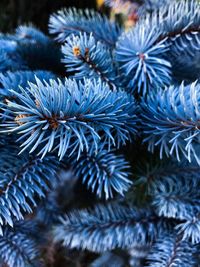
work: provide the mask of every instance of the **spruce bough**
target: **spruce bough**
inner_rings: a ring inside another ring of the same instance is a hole
[[[49,25],[50,38],[32,26],[19,26],[13,34],[0,35],[0,177],[0,266],[17,267],[59,266],[58,257],[67,266],[75,266],[85,264],[80,255],[93,255],[86,266],[105,266],[116,266],[116,257],[120,266],[157,267],[199,267],[200,231],[200,88],[199,80],[200,60],[200,3],[194,0],[162,1],[109,1],[104,2],[114,9],[129,4],[130,10],[137,18],[137,22],[128,30],[122,25],[93,10],[79,10],[72,8],[62,10],[50,16]],[[73,257],[74,248],[78,256],[74,263]]]

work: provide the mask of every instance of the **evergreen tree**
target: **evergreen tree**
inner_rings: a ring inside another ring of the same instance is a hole
[[[161,1],[146,0],[142,1],[123,0],[115,1],[108,0],[104,2],[114,10],[129,6],[128,19],[133,18],[133,25],[128,30],[124,14],[120,24],[93,10],[80,10],[73,8],[62,10],[50,16],[49,31],[53,38],[47,36],[31,25],[23,25],[17,28],[14,34],[0,34],[0,166],[0,266],[15,267],[97,266],[168,267],[200,267],[199,251],[200,247],[200,88],[199,80],[200,66],[200,5],[197,0]]]

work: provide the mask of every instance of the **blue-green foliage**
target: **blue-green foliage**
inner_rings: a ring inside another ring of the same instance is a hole
[[[60,224],[54,229],[55,240],[63,243],[63,245],[72,248],[80,248],[100,252],[110,250],[117,248],[128,248],[139,243],[141,244],[145,244],[152,241],[160,230],[164,227],[164,222],[160,219],[152,212],[148,210],[140,210],[133,208],[113,204],[105,206],[99,205],[94,208],[95,209],[75,211],[62,218]]]
[[[157,24],[150,23],[150,17],[147,17],[146,19],[137,25],[131,30],[126,33],[126,31],[119,39],[116,48],[116,61],[118,62],[120,71],[121,74],[126,77],[125,82],[128,83],[127,87],[132,93],[136,90],[140,92],[146,93],[148,87],[152,88],[161,87],[165,84],[168,85],[171,80],[171,65],[168,61],[163,58],[163,54],[165,54],[169,49],[169,45],[165,44],[164,40],[157,42],[159,38],[160,34],[160,30],[157,26]]]
[[[147,264],[144,266],[153,267],[167,267],[171,266],[178,267],[194,267],[199,265],[197,265],[198,263],[196,259],[195,261],[195,254],[198,250],[195,247],[188,243],[181,240],[181,236],[175,234],[177,233],[173,232],[171,233],[163,233],[156,241],[147,257]]]
[[[52,40],[40,31],[32,26],[19,26],[16,31],[13,35],[0,35],[0,60],[1,66],[0,68],[1,72],[10,71],[27,70],[29,69],[34,70],[38,70],[42,69],[47,70],[52,70],[56,72],[62,70],[62,65],[60,61],[61,57],[61,53],[59,48],[52,42]],[[50,49],[53,53],[47,53]]]
[[[45,197],[45,192],[48,191],[50,186],[54,179],[56,179],[57,164],[53,164],[55,159],[53,156],[47,157],[43,160],[39,158],[31,156],[25,153],[20,156],[18,155],[19,149],[15,146],[10,146],[6,147],[2,146],[0,152],[0,161],[1,159],[0,172],[1,179],[0,186],[0,219],[1,225],[8,224],[13,227],[13,219],[20,220],[24,218],[24,213],[28,213],[32,212],[32,207],[37,205],[35,198],[36,196],[40,197]],[[1,235],[2,233],[2,227],[1,229]]]
[[[86,77],[90,78],[99,77],[110,86],[111,89],[115,89],[118,81],[119,84],[117,75],[117,71],[113,63],[112,54],[110,50],[102,42],[96,41],[92,34],[88,36],[85,32],[82,34],[69,36],[66,40],[66,44],[62,46],[62,50],[64,57],[63,62],[64,62],[68,72],[72,72],[73,77],[80,79]]]
[[[194,244],[199,243],[200,237],[199,223],[200,205],[200,195],[199,191],[200,181],[200,173],[199,175],[200,167],[195,162],[189,163],[183,160],[181,163],[177,164],[175,160],[171,161],[165,159],[161,162],[154,162],[148,163],[137,171],[137,179],[135,182],[135,187],[142,187],[145,189],[143,193],[150,202],[156,214],[161,217],[172,218],[178,220],[174,227],[180,235],[182,240],[188,241]]]
[[[200,123],[200,84],[196,82],[186,86],[183,82],[180,86],[171,86],[162,91],[162,89],[156,90],[142,99],[141,110],[142,124],[142,128],[144,136],[144,142],[148,142],[149,150],[153,151],[157,145],[160,149],[160,157],[162,158],[165,153],[167,156],[174,155],[180,161],[183,156],[190,162],[194,159],[200,165],[199,154],[199,144],[200,133],[199,129]]]
[[[23,70],[25,71],[19,71],[13,72],[9,71],[4,73],[0,73],[0,96],[2,100],[12,98],[12,95],[10,90],[20,91],[19,88],[21,87],[25,88],[28,87],[28,83],[31,82],[33,83],[36,82],[36,77],[39,79],[43,80],[47,80],[47,81],[56,77],[53,73],[46,71],[36,70],[38,71]]]
[[[1,35],[3,36],[0,36],[0,71],[3,72],[10,70],[13,71],[24,69],[27,69],[27,64],[23,58],[21,57],[17,51],[18,45],[18,43],[15,37],[5,36]]]
[[[22,142],[22,148],[21,152],[28,148],[31,153],[38,148],[43,158],[46,154],[54,149],[58,150],[58,155],[61,160],[66,153],[71,155],[75,152],[79,152],[77,158],[84,149],[88,151],[91,146],[97,151],[101,147],[119,146],[120,144],[124,144],[131,139],[131,135],[136,133],[136,125],[137,119],[135,114],[136,110],[135,102],[133,97],[121,91],[117,92],[112,92],[106,84],[102,83],[101,80],[86,80],[78,82],[75,80],[70,80],[66,79],[64,83],[59,80],[52,80],[48,83],[37,80],[36,84],[30,84],[30,88],[22,89],[20,93],[11,90],[12,95],[15,97],[15,101],[8,101],[8,103],[3,105],[7,115],[6,121],[2,126],[7,128],[9,132],[17,132],[22,136],[18,139]]]
[[[169,84],[172,78],[179,81],[186,80],[190,82],[194,81],[199,78],[199,62],[200,54],[199,45],[200,41],[199,28],[199,15],[200,7],[198,1],[186,1],[184,0],[179,2],[173,1],[171,4],[140,19],[137,25],[126,33],[122,34],[117,43],[116,52],[116,60],[118,63],[121,74],[126,76],[125,82],[129,85],[127,88],[133,92],[136,90],[142,91],[145,93],[148,88],[162,87]]]
[[[84,32],[89,35],[92,33],[96,40],[100,41],[109,47],[114,46],[117,39],[121,32],[120,27],[116,23],[110,22],[106,16],[103,16],[99,13],[92,10],[80,10],[73,8],[65,9],[60,11],[56,14],[51,15],[50,19],[49,24],[50,33],[57,35],[56,40],[61,42],[65,42],[66,38],[71,34],[78,34]]]
[[[199,173],[198,175],[199,170],[198,166],[187,166],[186,164],[187,168],[183,166],[174,167],[174,169],[171,173],[161,175],[160,179],[155,180],[152,186],[150,193],[152,197],[152,205],[156,207],[156,212],[161,216],[170,217],[180,219],[191,219],[200,212],[200,204],[198,188],[199,186]],[[183,174],[183,169],[185,171]]]
[[[199,266],[200,220],[200,88],[199,82],[200,60],[200,5],[198,1],[191,0],[167,1],[146,0],[142,1],[130,1],[129,18],[137,18],[137,24],[128,31],[115,22],[95,11],[71,9],[66,9],[50,16],[49,31],[54,35],[56,43],[51,38],[32,26],[19,26],[13,34],[0,34],[0,222],[0,266],[17,267],[62,266],[71,266],[67,259],[78,260],[83,257],[70,256],[70,249],[84,249],[104,254],[98,257],[95,253],[92,257],[93,264],[83,262],[88,266],[104,266],[107,251],[107,266],[116,266],[116,257],[121,267],[142,267],[195,267]],[[120,9],[127,1],[108,1],[112,7]],[[56,259],[62,254],[61,259],[56,264]],[[82,266],[82,262],[78,262],[75,266]]]
[[[141,10],[139,10],[139,12],[143,11],[144,12],[146,11],[151,12],[162,8],[169,4],[169,3],[175,1],[173,0],[165,0],[161,1],[157,0],[143,0],[141,1],[142,3]]]
[[[15,38],[23,43],[29,42],[32,43],[45,44],[49,42],[50,40],[47,36],[38,29],[31,25],[22,25],[17,28],[15,32]]]
[[[160,11],[160,15],[158,23],[161,23],[161,39],[167,37],[166,41],[170,46],[169,54],[168,52],[165,57],[169,60],[172,65],[173,76],[180,81],[185,80],[189,82],[194,81],[199,78],[200,63],[200,52],[199,48],[200,42],[200,35],[199,31],[200,19],[199,15],[200,9],[199,2],[194,0],[188,1],[185,0],[181,1],[174,1],[173,4],[168,6]]]
[[[30,233],[23,233],[23,230],[22,232],[18,229],[12,229],[9,228],[5,229],[4,234],[0,239],[0,263],[6,264],[6,266],[13,267],[38,267],[43,266],[42,264],[40,252],[39,247],[38,249],[37,244],[33,238],[31,238]]]
[[[100,150],[97,154],[93,151],[89,151],[88,153],[82,153],[78,161],[76,155],[71,159],[70,157],[69,161],[73,167],[73,171],[77,177],[81,177],[83,183],[86,183],[88,188],[95,192],[97,196],[102,197],[104,194],[106,199],[113,198],[113,192],[116,192],[122,195],[128,190],[132,183],[128,178],[129,174],[130,167],[128,163],[122,155],[116,155],[112,152],[109,153],[105,150]]]

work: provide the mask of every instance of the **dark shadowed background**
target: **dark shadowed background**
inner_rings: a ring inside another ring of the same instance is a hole
[[[48,28],[48,20],[51,13],[56,11],[64,7],[74,6],[76,7],[83,8],[87,7],[88,8],[96,8],[96,0],[0,0],[0,31],[7,32],[11,31],[21,24],[25,24],[30,22],[45,32],[47,32]]]

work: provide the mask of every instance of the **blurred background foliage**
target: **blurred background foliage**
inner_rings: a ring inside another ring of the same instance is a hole
[[[48,25],[49,15],[54,12],[64,7],[69,7],[74,6],[80,8],[96,8],[98,4],[101,4],[102,0],[95,0],[0,0],[0,32],[9,32],[15,29],[18,25],[30,23],[30,22],[42,30],[42,31],[47,32],[48,30]]]

